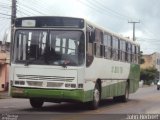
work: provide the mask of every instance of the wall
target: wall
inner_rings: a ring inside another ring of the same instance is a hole
[[[9,77],[9,54],[4,52],[0,52],[0,91],[4,91],[8,89]]]
[[[160,53],[155,52],[155,53],[148,55],[143,55],[142,57],[144,60],[145,61],[144,64],[141,64],[141,69],[144,69],[152,67],[156,68],[159,72],[160,70]]]

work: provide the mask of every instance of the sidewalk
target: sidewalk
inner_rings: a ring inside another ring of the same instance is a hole
[[[0,92],[0,99],[3,99],[10,98],[8,91],[4,91]]]

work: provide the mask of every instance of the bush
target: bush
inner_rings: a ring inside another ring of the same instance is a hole
[[[156,69],[152,67],[152,68],[145,69],[141,69],[140,78],[142,80],[144,80],[144,84],[149,85],[151,85],[152,82],[154,82],[158,73],[157,69]]]

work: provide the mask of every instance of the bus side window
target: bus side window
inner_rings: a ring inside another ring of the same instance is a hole
[[[102,42],[103,44],[103,32],[100,30],[96,28],[95,31],[95,36],[94,49],[94,55],[97,57],[103,57],[103,53],[104,55],[103,51],[103,47]]]
[[[103,39],[104,49],[103,47],[104,51],[104,56],[106,59],[110,59],[111,57],[111,35],[110,35],[106,33],[104,33]]]
[[[122,56],[123,50],[123,46],[122,41],[123,40],[119,39],[119,60],[122,61],[123,61],[123,54]]]
[[[93,44],[92,43],[88,43],[88,49],[86,53],[86,65],[87,67],[90,66],[93,61]]]
[[[121,45],[120,45],[122,52],[122,61],[125,62],[126,58],[126,42],[123,40],[121,40]]]
[[[108,51],[107,58],[110,59],[112,58],[112,36],[110,35],[108,35],[107,45],[108,47]]]
[[[128,43],[128,49],[127,47],[128,51],[127,49],[128,55],[128,62],[131,62],[131,45],[132,44]]]
[[[88,25],[87,27],[86,38],[87,39],[86,42],[86,66],[89,67],[93,61],[93,53],[94,55],[93,51],[93,47],[94,48],[93,44],[95,40],[95,31],[93,27]]]
[[[119,61],[121,57],[120,50],[120,39],[118,39],[118,59]]]
[[[113,38],[112,50],[113,56],[113,60],[118,60],[118,55],[119,57],[118,52],[119,54],[118,49],[118,38],[114,37]]]
[[[97,42],[101,44],[103,44],[103,31],[100,30],[96,28],[95,31],[95,42]]]
[[[132,45],[132,62],[135,63],[135,45]]]
[[[87,33],[86,31],[87,35],[87,42],[90,43],[94,43],[95,39],[95,28],[92,27],[94,26],[88,25],[87,26]]]
[[[136,62],[138,65],[139,61],[140,57],[139,59],[140,55],[139,57],[140,49],[137,45],[136,47]]]
[[[125,61],[128,62],[128,43],[126,41],[125,46]]]

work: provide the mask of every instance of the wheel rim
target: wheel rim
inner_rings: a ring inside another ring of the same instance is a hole
[[[129,97],[129,91],[127,86],[126,91],[126,98],[128,101]]]
[[[99,103],[99,98],[100,94],[98,89],[96,88],[94,91],[94,99],[95,103],[99,104],[97,103]]]

